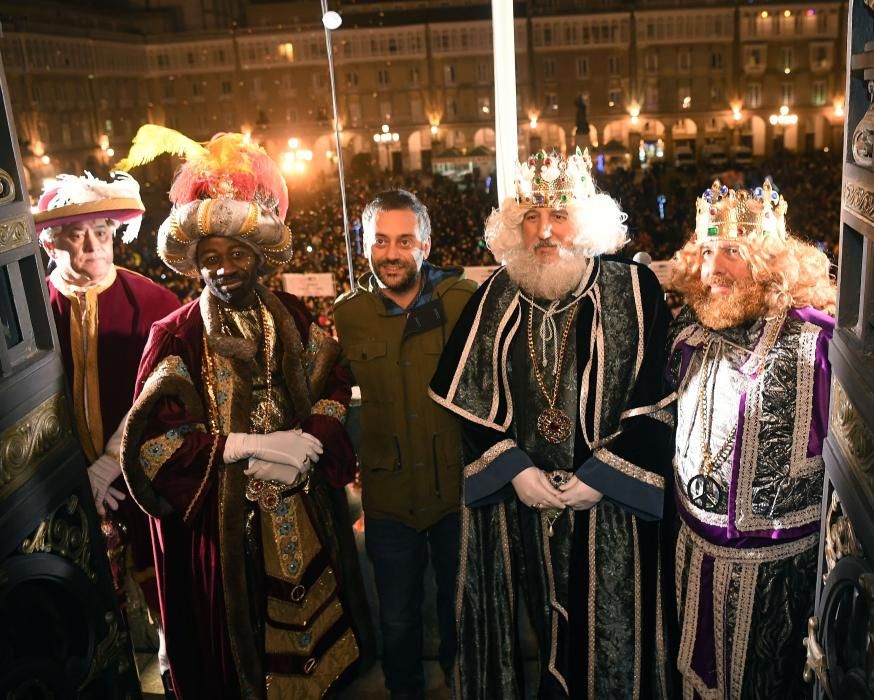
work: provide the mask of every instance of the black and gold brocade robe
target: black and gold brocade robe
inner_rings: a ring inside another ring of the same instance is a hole
[[[466,700],[523,698],[517,625],[521,604],[527,607],[538,643],[540,665],[539,698],[670,698],[674,682],[673,628],[675,616],[667,581],[672,565],[663,519],[669,520],[672,428],[662,385],[664,346],[668,315],[657,280],[647,268],[615,259],[595,258],[577,290],[559,303],[554,318],[558,336],[575,304],[578,308],[562,368],[556,405],[574,420],[574,440],[552,445],[537,434],[537,417],[548,405],[532,371],[532,353],[539,363],[546,357],[544,384],[551,391],[555,356],[551,344],[544,350],[540,332],[533,332],[533,348],[529,347],[527,324],[539,330],[547,302],[532,304],[502,268],[483,284],[464,311],[442,357],[430,390],[433,399],[462,417],[465,458],[461,556],[456,609],[459,645],[455,695]],[[605,495],[590,511],[563,511],[549,536],[546,513],[525,506],[514,493],[511,478],[532,464],[547,472],[568,471]]]

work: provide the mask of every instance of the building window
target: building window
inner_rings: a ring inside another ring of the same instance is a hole
[[[203,87],[200,81],[194,81],[192,84],[192,95],[195,97],[203,97]]]
[[[357,72],[353,71],[346,72],[346,87],[354,87],[358,85],[358,77]]]
[[[685,72],[689,71],[691,67],[691,51],[687,49],[682,49],[678,51],[677,58],[677,66],[678,70]]]
[[[419,85],[420,79],[420,73],[418,67],[411,67],[409,72],[409,76],[411,85]]]
[[[578,57],[576,62],[577,78],[580,79],[588,78],[589,72],[589,64],[588,57],[582,56],[583,57]]]
[[[687,81],[681,81],[678,85],[678,103],[680,108],[684,110],[689,110],[692,105],[691,87]]]
[[[794,95],[793,84],[789,82],[781,83],[781,87],[780,91],[781,97],[781,105],[791,106],[794,101]]]
[[[389,69],[383,68],[378,70],[378,83],[380,87],[387,87],[390,83],[390,78]]]
[[[491,74],[490,65],[487,61],[482,61],[477,64],[477,81],[480,83],[489,83],[491,80]]]
[[[723,55],[721,51],[712,51],[710,55],[710,59],[711,69],[720,70],[723,68]]]
[[[766,50],[764,46],[761,45],[757,46],[749,46],[744,48],[744,66],[746,71],[760,71],[764,69],[766,57]]]
[[[645,109],[648,111],[658,111],[659,107],[659,93],[657,81],[652,81],[645,87]]]
[[[386,122],[390,122],[392,117],[392,103],[389,101],[382,101],[380,104],[380,108],[381,118]]]
[[[550,58],[544,60],[544,77],[547,79],[554,79],[556,66],[555,65],[555,60]]]
[[[814,81],[812,87],[812,101],[814,105],[819,106],[825,105],[826,101],[826,81]]]
[[[168,80],[163,82],[164,99],[173,99],[175,96],[175,90],[173,81]]]
[[[622,63],[621,58],[617,56],[612,55],[608,57],[608,75],[617,75],[621,73]]]
[[[820,44],[811,45],[810,53],[811,51],[811,62],[813,70],[821,70],[830,68],[831,64],[831,49],[830,45]]]
[[[232,82],[228,80],[224,80],[221,84],[221,91],[223,95],[232,95]]]
[[[477,111],[480,117],[488,117],[491,113],[491,106],[489,97],[478,97],[477,100]]]
[[[558,110],[558,94],[550,92],[545,94],[545,105],[547,111],[553,111],[553,112]]]
[[[750,108],[755,109],[761,107],[762,97],[761,84],[757,83],[747,83],[747,90],[746,103]]]
[[[193,53],[194,52],[187,52],[186,56],[188,65],[194,65],[195,63],[195,57]]]
[[[622,90],[618,88],[613,88],[608,91],[607,100],[608,98],[608,107],[613,108],[617,108],[622,107]]]
[[[722,82],[712,82],[710,88],[710,95],[711,105],[714,107],[720,106],[724,101],[724,90]]]
[[[444,65],[444,84],[449,85],[454,85],[456,78],[455,68],[453,64]]]
[[[786,74],[790,73],[793,67],[794,52],[792,47],[783,47],[781,51],[781,67]]]
[[[647,73],[658,73],[658,54],[656,50],[653,50],[645,54],[645,69]]]

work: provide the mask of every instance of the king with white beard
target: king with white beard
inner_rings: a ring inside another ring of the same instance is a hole
[[[539,698],[596,697],[670,697],[673,684],[669,634],[665,630],[673,617],[661,554],[668,534],[660,522],[670,508],[671,420],[661,388],[666,328],[669,317],[658,282],[645,266],[606,256],[626,243],[625,216],[612,198],[595,190],[588,154],[578,151],[568,158],[539,152],[517,167],[516,196],[505,200],[486,222],[485,241],[502,266],[471,298],[447,344],[429,391],[433,399],[461,417],[465,457],[461,556],[456,616],[459,623],[456,696],[473,699],[524,697],[524,682],[513,669],[518,656],[516,622],[521,602],[530,612],[540,651]]]

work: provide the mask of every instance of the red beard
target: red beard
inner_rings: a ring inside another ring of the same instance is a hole
[[[767,307],[765,300],[765,286],[752,280],[744,280],[735,284],[729,294],[713,296],[709,286],[698,283],[688,296],[688,301],[702,325],[715,330],[719,330],[736,327],[766,315]]]

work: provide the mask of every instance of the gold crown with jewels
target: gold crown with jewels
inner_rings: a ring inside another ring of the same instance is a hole
[[[776,191],[770,178],[766,178],[762,186],[750,191],[731,189],[717,181],[697,199],[696,226],[695,233],[698,244],[711,240],[729,240],[742,239],[752,236],[778,236],[782,241],[786,239],[785,215],[788,205],[782,196]]]
[[[564,208],[574,201],[581,201],[595,194],[594,183],[591,176],[592,162],[587,149],[582,151],[577,147],[575,153],[567,158],[555,152],[548,154],[542,150],[532,155],[523,163],[517,163],[515,180],[516,192],[516,202],[521,206],[530,208],[539,207]]]

